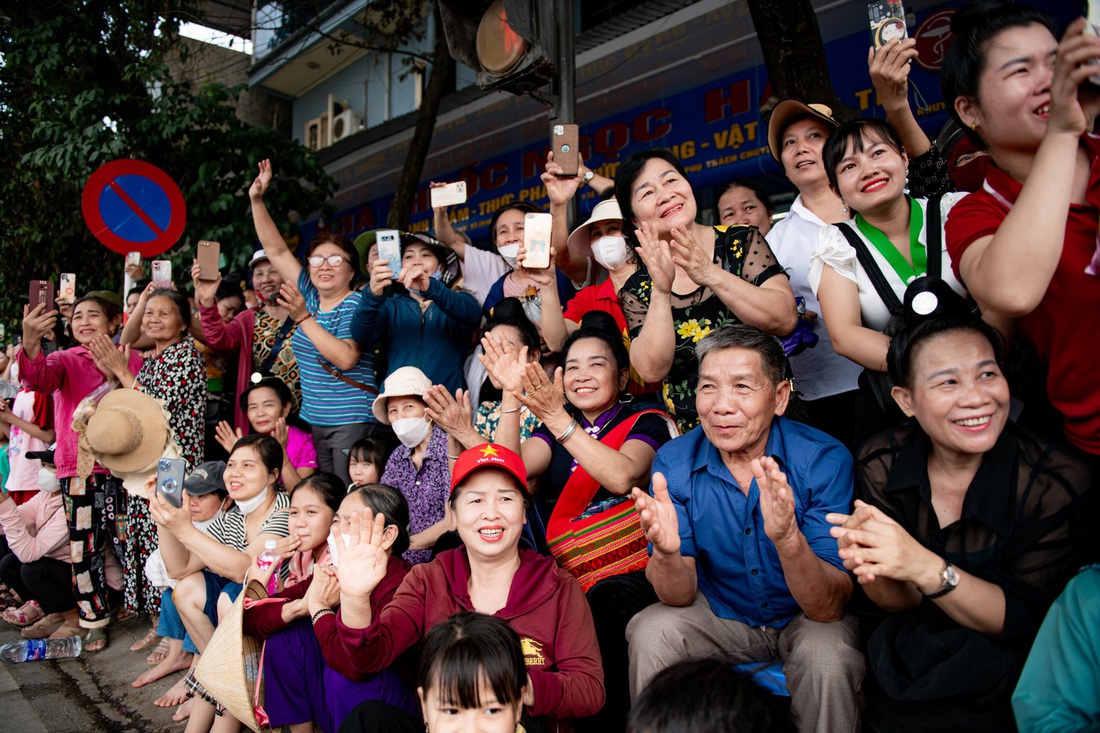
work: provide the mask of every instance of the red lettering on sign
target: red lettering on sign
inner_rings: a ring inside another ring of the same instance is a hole
[[[636,142],[650,142],[666,135],[671,131],[672,125],[669,121],[672,116],[671,110],[664,108],[645,111],[633,120],[633,137]]]
[[[593,147],[596,154],[601,155],[612,155],[624,150],[630,142],[630,127],[624,122],[613,122],[597,130],[593,137]]]
[[[499,188],[508,182],[508,168],[507,164],[498,162],[491,164],[481,171],[481,188],[486,191],[491,191]]]
[[[750,110],[749,90],[749,82],[747,79],[732,83],[727,90],[723,88],[712,89],[704,94],[704,122],[709,123],[717,122],[729,116],[735,116]]]

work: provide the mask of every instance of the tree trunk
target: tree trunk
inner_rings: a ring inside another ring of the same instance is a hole
[[[760,42],[773,97],[779,99],[796,98],[808,103],[822,103],[831,107],[836,118],[843,121],[859,117],[857,112],[841,102],[833,89],[816,14],[811,0],[747,0],[752,20]]]
[[[432,138],[440,103],[447,91],[447,83],[452,74],[454,65],[441,24],[437,22],[432,66],[429,78],[417,116],[415,130],[407,150],[404,164],[387,218],[387,227],[404,230],[408,228],[411,210]]]

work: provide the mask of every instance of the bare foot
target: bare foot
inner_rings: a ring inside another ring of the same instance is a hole
[[[158,664],[141,675],[132,683],[132,687],[137,688],[144,686],[178,671],[185,671],[191,667],[192,653],[182,652],[175,654],[171,654]],[[171,705],[163,705],[167,707]]]
[[[188,691],[182,677],[167,691],[154,701],[154,705],[158,707],[167,707],[180,706],[182,703],[189,702],[187,695]]]
[[[171,653],[172,640],[162,637],[158,642],[156,646],[146,659],[147,663],[154,666],[164,661]]]
[[[193,702],[193,698],[187,698],[177,709],[173,716],[173,721],[180,722],[187,720],[190,716]]]

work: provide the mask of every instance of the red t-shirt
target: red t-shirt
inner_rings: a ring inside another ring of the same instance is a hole
[[[1100,324],[1100,279],[1085,273],[1097,249],[1100,224],[1100,137],[1083,136],[1091,164],[1085,204],[1071,204],[1060,261],[1042,300],[1032,312],[1016,321],[1022,332],[1035,343],[1040,357],[1048,368],[1047,388],[1050,400],[1064,417],[1067,437],[1075,446],[1093,455],[1100,455],[1100,372],[1095,363],[1095,345]],[[955,275],[962,281],[959,265],[966,250],[975,240],[995,234],[1022,190],[1022,184],[991,164],[983,187],[960,201],[951,211],[946,223],[946,241]],[[1050,245],[1037,241],[1035,247]]]
[[[564,318],[579,324],[585,314],[591,311],[602,311],[611,315],[623,336],[624,342],[629,352],[630,342],[626,319],[622,311],[612,280],[608,278],[602,283],[587,286],[578,292],[565,308]],[[644,384],[637,373],[631,367],[630,380],[627,386],[627,392],[631,394],[649,394],[659,392],[661,388],[661,383]]]

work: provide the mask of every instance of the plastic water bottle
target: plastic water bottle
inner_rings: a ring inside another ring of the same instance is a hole
[[[272,571],[280,559],[276,549],[277,541],[268,539],[265,543],[265,549],[258,557],[256,562],[257,568],[261,573],[265,573],[272,572],[267,583],[267,591],[269,595],[274,595],[277,590],[277,574]]]
[[[35,639],[12,643],[0,647],[0,659],[15,663],[45,659],[69,658],[79,656],[82,649],[82,640],[78,635],[66,638],[56,639]]]

